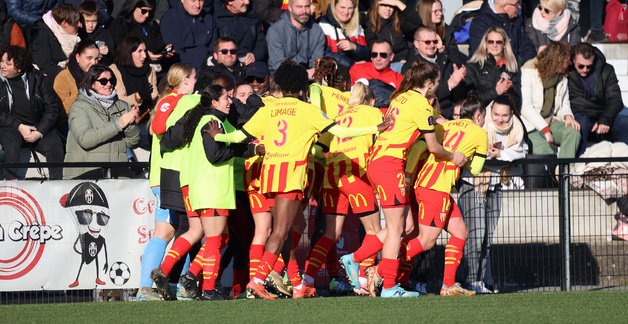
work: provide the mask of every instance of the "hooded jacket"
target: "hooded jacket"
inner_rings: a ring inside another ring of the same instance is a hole
[[[616,74],[612,65],[608,64],[603,54],[596,48],[595,50],[594,73],[596,78],[595,87],[595,91],[593,97],[586,98],[580,76],[575,69],[571,70],[568,77],[569,93],[571,104],[571,109],[574,114],[583,114],[588,116],[592,121],[596,121],[600,124],[612,126],[617,115],[624,107],[621,92]]]
[[[246,13],[240,15],[232,13],[226,9],[224,0],[215,0],[214,7],[214,15],[218,29],[219,37],[230,37],[236,40],[238,48],[238,56],[243,56],[251,52],[255,57],[256,61],[265,61],[267,56],[267,47],[262,22],[250,6]]]
[[[284,60],[292,60],[309,68],[313,68],[316,60],[325,56],[325,36],[321,27],[310,18],[302,30],[300,30],[294,26],[290,18],[290,12],[284,12],[279,20],[270,27],[267,34],[267,39],[269,59],[268,64],[271,71],[275,71]]]
[[[213,46],[215,41],[218,37],[216,24],[214,18],[203,9],[198,17],[193,17],[188,14],[183,7],[181,1],[177,1],[175,5],[164,14],[160,23],[160,30],[165,44],[172,44],[175,51],[175,58],[178,62],[182,62],[190,64],[197,70],[200,68],[206,55],[213,51]]]
[[[345,35],[341,26],[332,14],[331,5],[330,3],[326,15],[320,17],[319,24],[325,35],[325,56],[333,57],[340,63],[350,68],[356,61],[368,60],[370,53],[366,40],[363,28],[359,25],[356,35]],[[339,49],[337,43],[343,40],[347,40],[355,44],[358,48],[354,51],[348,51],[344,52]]]

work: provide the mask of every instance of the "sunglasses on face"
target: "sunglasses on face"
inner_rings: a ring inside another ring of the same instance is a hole
[[[541,5],[539,4],[537,8],[541,11],[542,11],[546,14],[549,14],[555,11],[552,10],[547,8],[545,8]]]
[[[425,43],[425,45],[429,46],[433,44],[436,45],[438,44],[438,40],[420,40],[420,41]]]
[[[96,82],[98,82],[103,86],[107,85],[107,83],[111,83],[114,87],[115,85],[115,80],[112,78],[109,79],[105,78],[101,78],[96,80]]]
[[[496,44],[499,45],[503,45],[504,43],[504,41],[502,40],[487,40],[487,43],[490,45]]]
[[[107,214],[100,212],[95,212],[91,210],[88,209],[84,210],[79,210],[75,211],[79,224],[84,225],[89,225],[92,220],[94,215],[96,216],[96,220],[98,225],[103,226],[107,225],[110,218]]]
[[[252,84],[255,82],[257,82],[259,84],[264,83],[266,79],[265,78],[261,78],[253,76],[248,76],[250,77],[246,77],[245,80],[247,83]]]
[[[224,55],[227,55],[229,53],[233,55],[235,55],[237,53],[237,49],[222,49],[218,51]]]
[[[590,70],[592,69],[594,65],[593,64],[589,65],[578,64],[577,67],[579,69],[583,69],[587,68],[586,69]]]
[[[387,59],[389,55],[388,53],[382,52],[381,53],[377,52],[372,52],[371,54],[371,58],[374,59],[378,57],[379,56],[383,59]]]
[[[151,9],[140,9],[142,15],[145,15],[151,12],[153,10]]]

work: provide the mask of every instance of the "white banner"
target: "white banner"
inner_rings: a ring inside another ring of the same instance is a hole
[[[0,181],[0,291],[19,291],[89,289],[98,288],[105,289],[138,288],[140,279],[140,259],[145,246],[153,232],[156,200],[149,187],[148,180],[119,180],[73,181]]]

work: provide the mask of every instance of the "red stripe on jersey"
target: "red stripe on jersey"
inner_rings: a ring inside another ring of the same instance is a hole
[[[266,187],[269,189],[261,191],[264,192],[273,192],[275,191],[273,188],[274,173],[275,165],[269,165],[268,168],[268,172],[264,172],[266,170],[263,170],[263,175],[264,174],[269,175],[268,179],[264,179],[266,180],[266,184],[262,183],[262,187]]]
[[[278,186],[277,192],[284,192],[286,187],[288,172],[288,170],[289,162],[282,162],[279,167],[280,167],[279,173]]]
[[[423,182],[423,181],[426,177],[427,176],[431,174],[430,172],[434,165],[428,165],[425,170],[421,170],[420,176],[418,180],[417,181],[419,184]]]
[[[306,165],[308,162],[308,158],[306,157],[307,158],[301,161],[298,161],[294,162],[294,167],[293,171],[297,169],[300,166]]]
[[[436,167],[431,177],[425,187],[428,188],[435,184],[438,178],[441,174],[445,165],[445,163],[443,162],[439,162],[436,166]]]
[[[328,170],[327,171],[328,182],[331,186],[333,188],[337,188],[337,179],[335,175],[336,167],[336,163],[331,163],[327,165]]]

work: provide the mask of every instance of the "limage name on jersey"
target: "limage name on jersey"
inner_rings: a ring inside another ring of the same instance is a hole
[[[281,108],[275,109],[271,111],[271,117],[288,115],[291,116],[296,116],[296,108],[292,107],[293,108]]]
[[[349,98],[339,93],[333,93],[331,94],[332,98],[334,98],[340,100],[346,103],[347,105],[349,102]]]
[[[268,151],[265,155],[265,159],[274,158],[284,158],[289,156],[289,153],[268,153]]]

